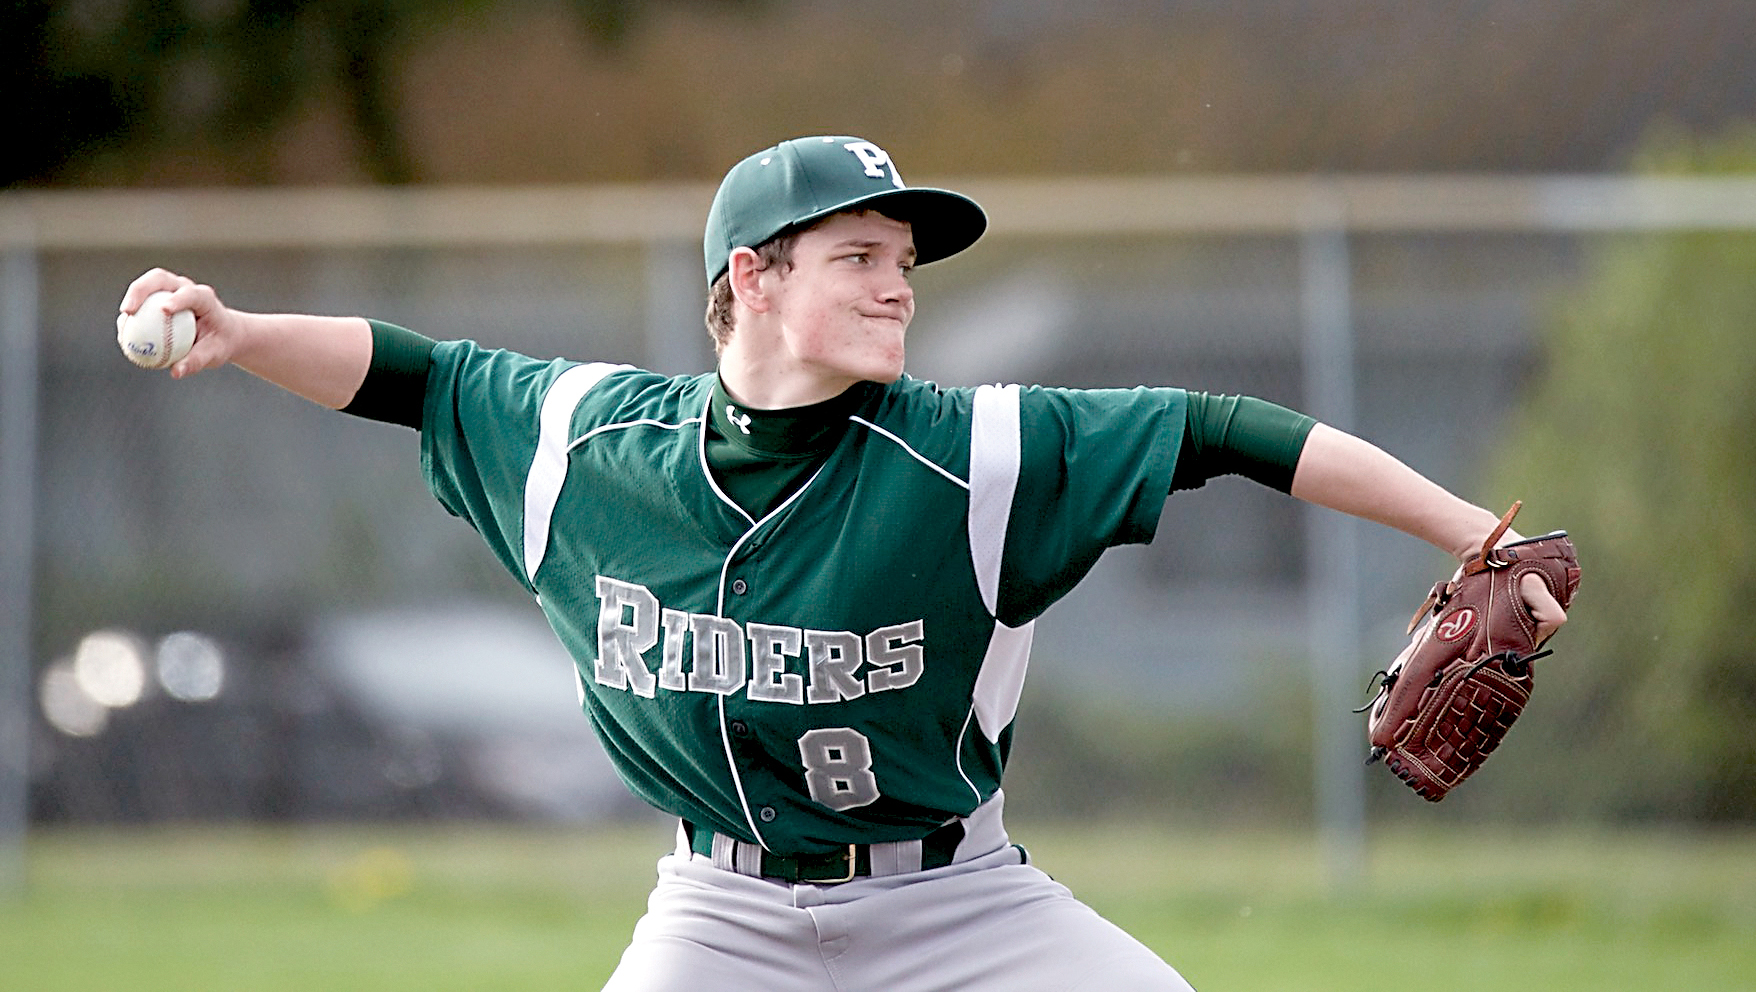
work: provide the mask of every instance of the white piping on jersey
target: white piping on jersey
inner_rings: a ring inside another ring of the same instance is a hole
[[[957,745],[955,766],[960,777],[971,790],[977,802],[983,802],[980,790],[973,782],[965,771],[962,764],[962,742],[968,735],[970,723],[975,717],[975,706],[972,705],[956,738]],[[580,683],[581,702],[583,703],[585,689],[582,679]]]
[[[567,438],[574,410],[588,392],[610,373],[632,367],[605,363],[591,363],[567,368],[549,385],[541,405],[538,420],[538,443],[527,478],[524,495],[523,554],[526,580],[532,584],[546,554],[553,512],[566,477],[568,455],[573,445]]]
[[[747,825],[760,846],[767,849],[767,844],[756,822],[749,799],[745,791],[732,746],[725,704],[726,695],[719,695],[716,702],[717,716],[723,749],[734,787]],[[739,549],[760,529],[754,524],[731,545],[722,563],[717,588],[715,611],[717,616],[724,617],[728,574],[733,560]],[[704,474],[712,484],[712,474],[706,470],[705,451],[705,438],[707,430],[701,432],[701,442]],[[750,520],[750,515],[739,508],[746,520]],[[718,492],[716,483],[713,488]]]
[[[805,483],[759,520],[755,518],[722,489],[710,468],[706,453],[706,441],[707,433],[704,429],[698,443],[698,458],[703,476],[707,481],[710,488],[722,502],[744,518],[751,526],[744,536],[747,537],[764,523],[781,512],[811,487],[827,465],[827,461],[817,469]],[[722,568],[721,616],[723,612],[724,575]],[[709,415],[705,410],[699,419],[705,424]],[[707,403],[711,405],[712,399],[711,394]],[[731,560],[728,554],[727,563]]]
[[[726,695],[718,695],[716,700],[718,720],[723,748],[735,789],[747,825],[760,846],[766,849],[768,845],[756,823],[738,769],[738,764],[732,749],[725,706]]]
[[[669,424],[652,420],[641,420],[600,426],[571,441],[567,440],[574,411],[587,393],[611,373],[634,368],[627,364],[591,363],[567,368],[548,386],[539,413],[539,441],[527,477],[524,495],[523,542],[525,576],[534,588],[536,574],[546,557],[554,509],[564,484],[571,452],[587,440],[608,430],[639,425],[673,429],[698,421]],[[573,666],[579,704],[584,705],[587,693],[583,672]]]
[[[698,460],[701,474],[720,501],[729,507],[754,528],[757,522],[751,514],[735,501],[720,487],[711,470],[707,457],[707,432],[706,427],[713,398],[711,390],[700,415],[704,427],[698,439],[697,448]],[[723,615],[724,571],[722,566],[720,599],[721,605],[720,615]],[[729,566],[729,555],[726,562]]]
[[[956,485],[967,490],[971,485],[924,456],[897,435],[882,427],[859,416],[850,416],[850,419],[887,438],[899,446],[912,457],[941,475]]]
[[[648,426],[668,430],[674,430],[701,423],[700,418],[692,418],[674,423],[666,422],[648,418],[601,425],[573,440],[566,448],[568,453],[597,436],[611,431],[641,426]]]

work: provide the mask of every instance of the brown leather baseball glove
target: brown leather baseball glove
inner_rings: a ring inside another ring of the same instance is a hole
[[[1574,547],[1563,531],[1495,547],[1522,505],[1515,503],[1484,543],[1481,551],[1468,558],[1451,580],[1438,582],[1409,625],[1412,640],[1385,671],[1375,675],[1377,695],[1356,713],[1368,711],[1369,765],[1380,760],[1423,798],[1436,802],[1484,763],[1528,703],[1533,687],[1532,661],[1545,655],[1535,621],[1519,590],[1526,575],[1538,575],[1564,611],[1570,604],[1581,576]]]

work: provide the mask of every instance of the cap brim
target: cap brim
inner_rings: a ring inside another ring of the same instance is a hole
[[[926,264],[952,256],[972,246],[985,232],[988,223],[985,211],[972,198],[947,190],[929,187],[910,187],[884,191],[852,199],[820,211],[795,223],[794,228],[810,225],[832,214],[863,209],[872,210],[910,224],[917,256],[916,264]]]

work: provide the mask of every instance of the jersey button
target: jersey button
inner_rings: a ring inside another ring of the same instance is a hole
[[[747,723],[741,720],[734,720],[728,726],[733,737],[746,740],[750,735],[750,729]]]
[[[745,580],[740,578],[734,580],[731,585],[731,591],[736,595],[744,595],[748,590],[748,586]]]
[[[770,806],[762,806],[759,811],[759,817],[764,823],[774,821],[778,815],[776,810]]]

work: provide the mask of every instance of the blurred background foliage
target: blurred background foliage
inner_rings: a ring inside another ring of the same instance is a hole
[[[1756,280],[1756,233],[1700,233],[1607,239],[1597,245],[1583,283],[1557,300],[1544,332],[1547,364],[1519,418],[1509,426],[1499,476],[1579,534],[1584,573],[1577,624],[1570,625],[1536,699],[1545,716],[1517,729],[1527,749],[1559,758],[1526,768],[1522,789],[1502,796],[1522,811],[1585,811],[1614,819],[1756,820],[1756,654],[1749,635],[1750,604],[1756,593]],[[1707,141],[1674,132],[1655,137],[1638,159],[1638,172],[1668,176],[1756,173],[1756,130],[1746,126]]]
[[[40,138],[9,163],[7,181],[129,182],[164,170],[168,180],[263,182],[283,180],[277,156],[283,143],[304,144],[297,130],[315,113],[328,119],[314,126],[342,146],[317,168],[334,168],[336,176],[402,184],[421,178],[424,171],[409,140],[408,76],[414,56],[437,37],[476,32],[519,5],[491,0],[330,0],[314,3],[296,0],[22,0],[10,6],[0,29],[17,50],[10,61],[27,131]],[[603,50],[620,47],[647,4],[639,0],[562,0],[533,6],[563,23],[532,25],[536,32],[562,28],[563,37]],[[754,6],[747,0],[702,0],[670,7]],[[163,158],[139,170],[122,159]],[[489,116],[505,108],[479,107]]]
[[[151,185],[375,182],[510,183],[707,179],[777,134],[854,132],[908,148],[917,174],[1486,170],[1594,171],[1619,167],[1656,122],[1710,129],[1756,106],[1756,75],[1746,70],[1750,13],[1744,0],[1692,0],[1684,18],[1665,0],[1596,4],[1567,0],[1345,0],[1184,0],[1097,0],[1093,2],[892,0],[880,7],[838,0],[18,0],[0,12],[9,105],[22,140],[0,166],[0,183],[44,185]]]

